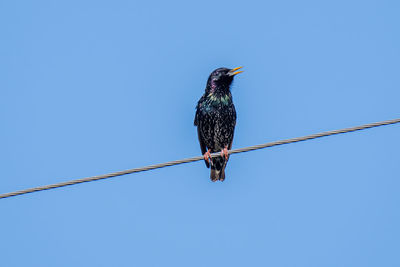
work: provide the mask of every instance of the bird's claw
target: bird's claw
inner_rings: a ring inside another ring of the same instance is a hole
[[[205,152],[203,156],[204,156],[204,160],[209,164],[211,164],[211,166],[213,165],[212,160],[211,154],[209,149],[207,152]]]
[[[228,150],[226,146],[225,148],[221,150],[221,157],[225,157],[226,160],[228,160],[229,155],[228,154]]]

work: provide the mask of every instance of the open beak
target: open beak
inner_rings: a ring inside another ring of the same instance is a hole
[[[238,74],[244,72],[242,71],[236,71],[242,68],[242,66],[239,67],[231,69],[228,73],[228,75],[233,76],[237,75]]]

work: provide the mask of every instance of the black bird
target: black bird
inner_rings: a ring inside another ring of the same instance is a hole
[[[227,151],[231,149],[234,135],[234,131],[236,123],[236,113],[230,90],[230,86],[235,76],[243,71],[238,71],[241,67],[231,69],[225,68],[218,68],[211,73],[208,79],[204,94],[197,103],[194,125],[197,126],[198,137],[202,153],[204,157],[207,168],[211,167],[210,177],[212,181],[224,181],[225,177],[225,169],[229,156]],[[211,158],[210,153],[213,153],[221,151],[221,157]]]

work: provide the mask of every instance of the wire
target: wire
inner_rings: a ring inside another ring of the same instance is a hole
[[[203,155],[195,157],[172,161],[164,163],[146,166],[144,167],[115,172],[107,174],[89,177],[63,182],[26,189],[8,193],[0,194],[0,199],[46,190],[88,182],[120,176],[135,173],[161,168],[175,165],[203,160]],[[229,154],[234,154],[256,150],[264,148],[287,144],[319,138],[333,135],[346,133],[371,128],[398,123],[400,122],[400,118],[398,119],[389,120],[366,124],[359,126],[324,132],[314,134],[295,138],[282,140],[243,148],[231,150],[228,151]],[[211,154],[212,158],[220,156],[220,153],[215,153]]]

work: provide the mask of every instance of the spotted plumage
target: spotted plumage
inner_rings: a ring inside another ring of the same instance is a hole
[[[234,131],[236,123],[236,113],[230,90],[230,86],[234,76],[243,71],[237,71],[240,67],[235,69],[220,68],[213,71],[210,75],[208,79],[204,95],[200,99],[197,104],[194,125],[197,126],[198,137],[201,149],[205,159],[206,166],[211,168],[210,177],[212,181],[225,180],[225,169],[229,156],[226,151],[231,149],[234,135]],[[216,158],[210,159],[209,155],[216,152],[221,152],[221,156]]]

